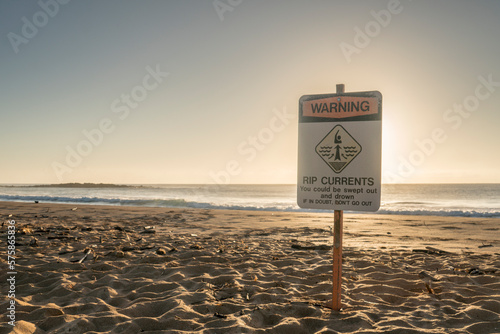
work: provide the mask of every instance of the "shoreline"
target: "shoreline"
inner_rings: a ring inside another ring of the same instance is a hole
[[[500,218],[409,215],[367,213],[344,213],[344,247],[365,247],[369,244],[368,248],[384,247],[393,248],[399,246],[406,248],[410,245],[422,247],[420,248],[439,246],[443,247],[448,251],[462,251],[480,253],[500,253],[500,232]],[[234,223],[234,227],[240,229],[257,228],[262,229],[275,227],[296,228],[321,228],[330,229],[333,225],[333,212],[299,212],[277,211],[188,208],[175,208],[82,204],[7,202],[0,201],[0,217],[7,219],[9,214],[25,210],[28,217],[44,220],[49,217],[48,213],[59,214],[63,212],[69,213],[76,218],[83,218],[87,221],[98,221],[102,216],[111,221],[117,212],[129,212],[129,216],[143,217],[150,215],[160,215],[170,213],[196,215],[209,212],[216,216],[217,220],[203,220],[203,224],[186,222],[185,227],[199,231],[222,231],[228,228]],[[29,213],[43,212],[40,217],[30,217]],[[115,221],[119,222],[123,217],[118,217]],[[491,243],[492,247],[483,247]],[[182,224],[176,227],[182,228]],[[377,242],[372,241],[376,238]]]
[[[224,207],[223,205],[210,204],[206,207],[200,206],[185,206],[175,205],[171,206],[167,204],[162,206],[141,204],[130,204],[126,202],[134,202],[137,200],[124,200],[124,204],[117,199],[109,202],[81,202],[77,201],[73,202],[53,202],[41,200],[34,196],[28,200],[0,200],[0,203],[38,203],[51,205],[52,204],[91,206],[128,207],[147,208],[182,209],[189,209],[220,210],[245,211],[254,212],[271,212],[294,213],[319,214],[331,212],[333,215],[333,210],[307,209],[303,209],[298,207],[294,209],[285,209],[277,207],[254,207],[250,206],[246,207],[237,205]],[[391,211],[382,207],[375,212],[343,211],[350,215],[383,215],[394,216],[440,217],[463,218],[500,219],[499,212],[483,212],[474,210],[464,211],[457,210],[453,211],[406,210],[396,211]],[[159,200],[167,202],[171,201],[175,202],[179,200]],[[141,200],[146,202],[149,200]],[[195,203],[193,202],[185,202],[188,203]]]
[[[373,215],[345,215],[342,287],[342,310],[337,313],[323,306],[331,300],[332,259],[331,254],[333,213],[318,213],[156,208],[9,202],[0,202],[1,234],[5,239],[9,220],[16,221],[15,327],[2,323],[1,329],[9,329],[16,333],[97,333],[103,330],[122,333],[154,333],[165,331],[172,333],[359,333],[393,332],[398,333],[454,332],[474,334],[497,333],[500,329],[500,250],[499,219],[419,216]],[[0,306],[5,315],[10,301],[5,293]],[[0,261],[2,268],[7,266],[5,255]],[[0,280],[7,281],[6,271],[2,271]]]

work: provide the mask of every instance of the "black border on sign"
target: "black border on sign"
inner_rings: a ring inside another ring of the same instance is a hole
[[[338,122],[361,121],[374,121],[382,119],[382,94],[378,91],[367,91],[365,92],[356,92],[336,94],[324,94],[304,95],[300,97],[299,102],[299,123],[322,122]],[[320,99],[335,97],[343,97],[341,96],[362,97],[373,97],[377,98],[378,104],[378,110],[376,114],[372,114],[364,116],[358,116],[342,118],[314,117],[308,116],[303,116],[303,103],[307,101],[319,100]]]

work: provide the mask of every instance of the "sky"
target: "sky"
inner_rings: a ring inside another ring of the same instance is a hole
[[[496,0],[467,1],[463,0],[269,1],[260,0],[156,1],[3,0],[0,4],[0,151],[2,155],[0,183],[66,183],[70,182],[123,183],[295,183],[297,176],[298,102],[301,95],[335,93],[336,84],[344,83],[346,92],[379,90],[383,96],[382,181],[388,183],[500,183],[499,127],[500,123],[500,2]]]

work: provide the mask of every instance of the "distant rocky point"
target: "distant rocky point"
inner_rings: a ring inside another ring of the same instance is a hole
[[[63,188],[128,188],[132,187],[134,188],[141,187],[143,186],[137,185],[122,185],[116,184],[94,183],[62,183],[60,184],[50,184],[34,185],[31,187],[47,187],[54,188],[52,187]]]

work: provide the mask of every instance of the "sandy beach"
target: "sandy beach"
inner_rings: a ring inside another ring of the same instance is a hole
[[[16,233],[15,262],[15,328],[6,323],[10,300],[7,295],[7,245],[2,242],[2,333],[302,333],[500,333],[500,219],[448,217],[344,214],[343,278],[343,308],[339,313],[325,307],[332,295],[332,213],[306,213],[96,206],[82,206],[59,204],[0,202],[2,240],[7,240],[8,221],[15,220]]]

